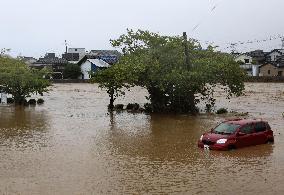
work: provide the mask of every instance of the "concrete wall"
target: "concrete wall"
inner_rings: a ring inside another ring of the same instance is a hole
[[[271,83],[284,83],[284,76],[260,76],[256,77],[248,77],[246,78],[246,82],[256,82]]]

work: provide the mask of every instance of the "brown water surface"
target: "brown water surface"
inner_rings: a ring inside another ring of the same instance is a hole
[[[129,113],[125,112],[109,114],[106,109],[108,102],[107,94],[91,84],[55,84],[50,93],[45,96],[46,103],[41,106],[24,108],[9,106],[0,106],[0,194],[240,194],[284,194],[284,134],[283,130],[284,122],[282,115],[284,111],[284,84],[247,83],[245,96],[227,100],[221,92],[217,93],[217,107],[223,106],[238,112],[249,112],[249,117],[268,120],[275,133],[275,143],[250,147],[228,152],[204,151],[197,148],[197,141],[202,133],[223,120],[227,116],[200,115],[196,117],[185,115],[148,115],[141,113]],[[135,88],[124,97],[116,101],[120,103],[137,102],[141,104],[145,103],[146,90]]]

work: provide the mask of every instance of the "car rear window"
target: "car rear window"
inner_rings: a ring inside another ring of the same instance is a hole
[[[259,122],[255,124],[255,131],[258,132],[266,131],[266,127],[265,123],[261,122]]]
[[[229,123],[221,123],[221,124],[217,126],[214,130],[215,133],[226,134],[231,134],[235,132],[239,127],[240,125]]]

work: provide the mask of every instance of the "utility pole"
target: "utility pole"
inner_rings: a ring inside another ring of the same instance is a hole
[[[187,70],[190,70],[191,67],[190,62],[189,52],[188,43],[187,36],[186,32],[183,32],[184,45],[185,49],[185,58],[186,56],[185,62],[185,66]]]
[[[284,49],[284,38],[283,36],[281,40],[282,42],[282,49]]]
[[[186,32],[183,32],[184,45],[185,53],[185,58],[186,56],[185,63],[185,67],[187,71],[191,71],[190,70],[192,67],[190,61],[189,51],[187,35]],[[192,114],[196,114],[197,110],[195,104],[195,99],[194,92],[190,90],[188,93],[187,98],[186,98],[189,105],[187,105],[189,109],[189,110]],[[184,97],[182,97],[182,104],[184,104],[185,101]],[[182,105],[184,106],[186,105],[184,105]]]

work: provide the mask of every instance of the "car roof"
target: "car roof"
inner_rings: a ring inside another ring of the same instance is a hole
[[[232,120],[227,120],[223,122],[228,123],[239,125],[243,125],[252,123],[261,122],[265,122],[265,123],[267,122],[260,119],[230,119]]]

